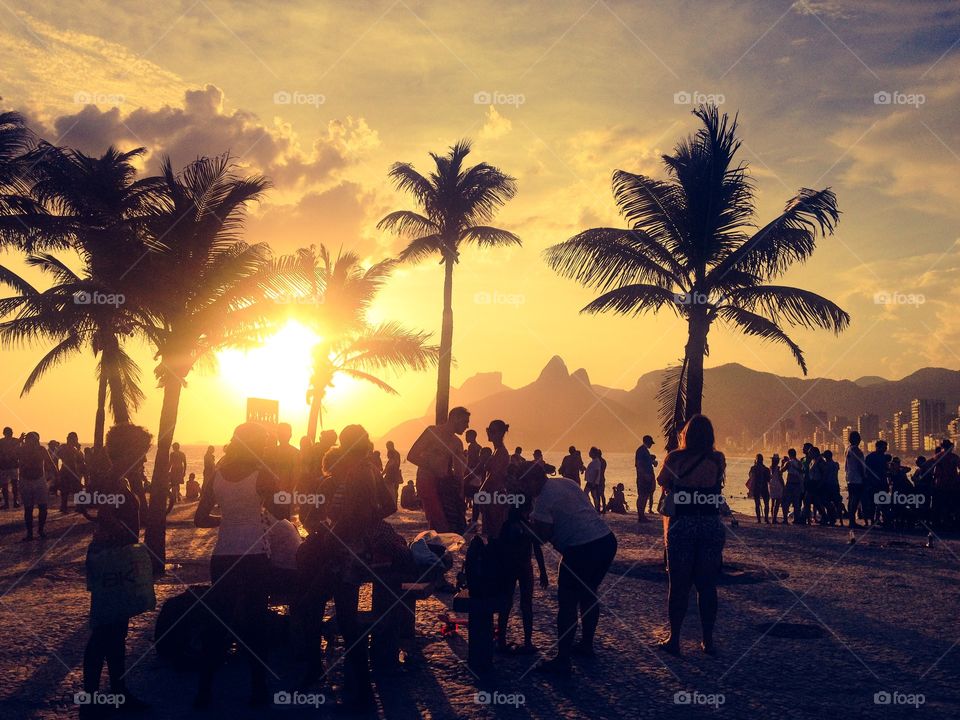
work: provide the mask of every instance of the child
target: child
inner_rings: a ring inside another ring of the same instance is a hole
[[[498,627],[497,650],[503,653],[533,654],[538,651],[532,641],[533,621],[533,571],[531,561],[531,554],[535,555],[538,567],[540,587],[547,587],[548,581],[542,548],[528,524],[532,501],[531,493],[525,490],[527,484],[521,477],[516,479],[508,478],[508,493],[515,495],[517,502],[511,506],[496,542],[502,561],[503,592],[505,597],[503,610],[498,614]],[[520,591],[520,605],[524,634],[523,647],[511,649],[507,642],[507,628],[515,589],[518,584]],[[532,463],[523,462],[510,475],[524,475],[535,472],[544,473],[543,468]]]
[[[189,475],[186,485],[186,501],[195,501],[199,499],[200,491],[200,485],[196,478],[196,474],[192,472]]]
[[[618,514],[627,514],[628,508],[624,493],[625,487],[623,483],[618,483],[614,488],[613,493],[606,507],[606,511]]]

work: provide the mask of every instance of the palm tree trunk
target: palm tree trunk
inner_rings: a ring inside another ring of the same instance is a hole
[[[163,574],[166,557],[165,550],[166,510],[169,487],[169,455],[176,427],[182,384],[179,376],[174,373],[169,373],[164,386],[156,455],[151,480],[150,499],[145,532],[145,542],[150,551],[155,575]]]
[[[101,355],[101,363],[98,386],[97,406],[95,418],[94,441],[94,449],[101,449],[104,445],[105,419],[105,411],[107,387],[107,380],[106,373],[102,365],[102,353]]]
[[[444,287],[443,308],[438,369],[438,377],[436,403],[436,421],[438,425],[446,422],[449,412],[453,325],[452,296],[453,269],[454,264],[452,259],[446,259],[444,266]]]
[[[686,346],[685,357],[687,364],[687,391],[685,420],[702,412],[702,401],[704,377],[704,359],[707,348],[707,335],[709,328],[709,321],[705,318],[698,316],[690,317],[688,325],[688,341]]]
[[[308,422],[307,435],[311,442],[315,442],[318,428],[320,405],[316,396],[316,392],[311,400]]]

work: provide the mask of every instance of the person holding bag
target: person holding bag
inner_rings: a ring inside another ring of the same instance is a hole
[[[143,428],[129,426],[139,432],[125,434],[125,440],[136,440],[133,444],[117,442],[119,436],[112,432],[107,435],[106,449],[97,451],[90,469],[92,490],[80,512],[96,526],[86,557],[87,587],[91,592],[90,637],[83,654],[83,685],[86,698],[80,714],[93,714],[101,709],[97,700],[103,664],[107,665],[111,689],[118,707],[130,712],[145,709],[148,705],[130,693],[125,684],[125,643],[131,617],[153,609],[156,603],[149,552],[139,543],[140,521],[139,500],[123,478],[129,456],[145,456],[150,446],[151,435]]]
[[[714,428],[707,417],[699,414],[692,416],[681,432],[679,448],[666,456],[657,480],[665,493],[660,507],[664,520],[664,534],[669,582],[668,603],[670,634],[658,647],[677,656],[680,652],[679,637],[686,611],[691,587],[696,586],[703,634],[701,648],[708,654],[714,654],[713,632],[718,608],[717,584],[722,564],[722,552],[725,541],[725,531],[720,519],[719,508],[723,501],[722,491],[725,469],[725,456],[714,449]]]

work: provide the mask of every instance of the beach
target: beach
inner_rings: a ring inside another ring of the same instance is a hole
[[[739,527],[728,527],[717,636],[719,655],[710,658],[698,651],[699,631],[693,596],[683,636],[682,659],[659,653],[652,646],[665,632],[666,577],[662,569],[661,525],[654,521],[639,526],[633,515],[606,517],[620,542],[617,557],[600,590],[603,604],[595,659],[578,661],[569,680],[547,678],[532,670],[533,657],[497,657],[495,678],[480,682],[467,668],[465,630],[449,638],[441,638],[439,615],[450,604],[449,594],[418,603],[416,655],[398,673],[375,679],[379,718],[661,718],[720,712],[726,717],[810,718],[831,715],[860,718],[958,717],[960,710],[955,684],[960,665],[956,617],[960,543],[952,536],[927,547],[924,534],[900,534],[879,530],[859,531],[850,545],[847,529],[756,525],[751,518],[738,514]],[[0,624],[5,636],[0,659],[7,670],[0,691],[5,717],[53,719],[75,714],[74,695],[81,687],[81,658],[87,634],[88,595],[84,585],[84,556],[92,526],[77,515],[52,512],[46,542],[17,543],[22,531],[19,512],[0,512]],[[254,713],[247,706],[247,662],[233,657],[217,680],[214,710],[198,715],[190,710],[196,676],[178,673],[163,663],[152,648],[155,611],[133,618],[128,641],[128,679],[131,689],[154,706],[148,717],[327,717],[326,708],[279,706]],[[193,505],[180,505],[169,518],[169,571],[157,584],[158,605],[191,584],[208,582],[207,563],[215,531],[195,529],[192,522]],[[555,552],[546,550],[551,587],[535,590],[535,643],[549,656],[555,637]],[[288,689],[301,668],[284,649],[271,657],[271,691]],[[390,520],[408,540],[426,527],[421,514],[402,510]],[[511,639],[520,640],[519,617],[511,617]],[[328,687],[316,689],[332,702]],[[334,658],[332,677],[340,681]]]

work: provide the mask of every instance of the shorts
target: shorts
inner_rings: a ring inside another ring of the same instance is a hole
[[[47,482],[44,477],[29,479],[21,477],[19,484],[19,491],[22,505],[32,506],[49,505],[49,490]]]

